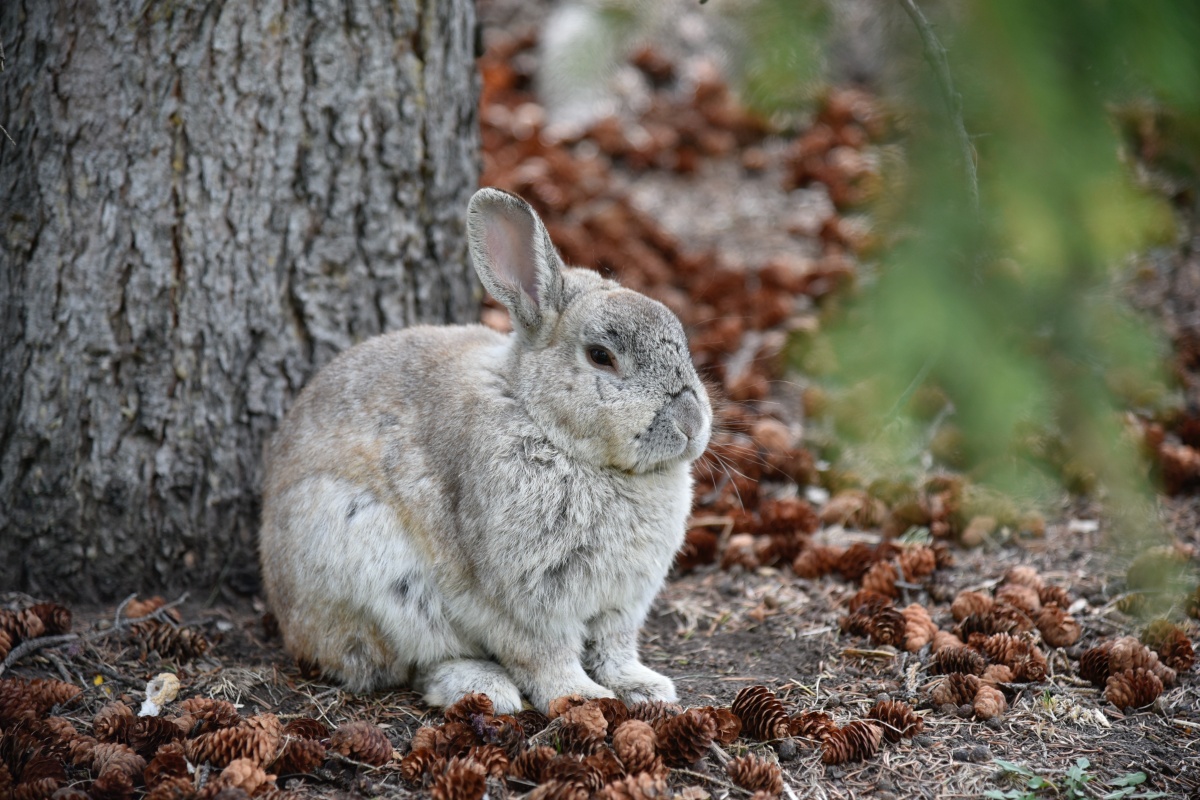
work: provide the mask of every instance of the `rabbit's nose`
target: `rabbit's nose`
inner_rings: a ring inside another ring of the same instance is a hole
[[[672,420],[680,432],[689,440],[693,440],[704,433],[706,425],[702,407],[695,393],[690,390],[686,390],[670,401],[668,405]]]

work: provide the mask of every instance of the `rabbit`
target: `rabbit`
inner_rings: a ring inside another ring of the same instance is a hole
[[[266,450],[260,545],[263,585],[289,652],[357,692],[408,684],[432,706],[446,706],[469,692],[486,693],[500,714],[523,708],[523,697],[543,712],[559,696],[618,697],[628,702],[677,699],[673,682],[640,662],[636,636],[685,536],[692,497],[691,464],[706,450],[712,423],[711,402],[692,364],[682,324],[664,305],[587,269],[564,267],[541,220],[525,200],[485,187],[468,202],[467,233],[472,262],[485,288],[510,311],[514,330],[507,336],[480,325],[413,327],[369,339],[334,358],[302,391]]]

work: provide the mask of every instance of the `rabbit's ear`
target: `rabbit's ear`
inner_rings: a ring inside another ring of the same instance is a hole
[[[534,334],[544,323],[548,314],[553,315],[559,313],[563,292],[561,265],[545,227],[533,209],[519,197],[496,189],[484,188],[476,192],[468,205],[467,234],[473,263],[485,288],[511,312],[516,327],[526,334]]]

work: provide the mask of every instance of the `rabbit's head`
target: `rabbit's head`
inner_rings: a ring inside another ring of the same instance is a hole
[[[529,205],[516,196],[494,189],[480,189],[470,201],[466,226],[474,266],[487,290],[510,311],[514,328],[508,376],[515,398],[555,447],[589,463],[641,474],[699,458],[708,443],[712,414],[708,396],[692,365],[684,331],[678,319],[664,305],[585,269],[564,268],[540,219]]]

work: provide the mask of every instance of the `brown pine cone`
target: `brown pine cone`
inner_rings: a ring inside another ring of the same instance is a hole
[[[194,697],[186,699],[179,703],[179,710],[183,713],[189,715],[199,722],[194,734],[197,735],[235,726],[242,722],[237,708],[227,701],[213,698]]]
[[[607,735],[611,736],[618,726],[630,718],[630,711],[628,706],[621,700],[614,698],[599,698],[590,702],[599,707],[607,723]]]
[[[976,591],[961,591],[951,604],[951,612],[956,622],[961,622],[970,616],[983,616],[990,612],[994,602],[990,596]]]
[[[839,619],[839,626],[842,631],[855,636],[868,636],[871,628],[873,618],[881,609],[870,605],[866,605]]]
[[[224,768],[216,779],[224,788],[232,787],[240,789],[252,797],[265,792],[274,787],[275,776],[269,775],[256,763],[247,759],[237,759]]]
[[[351,759],[374,766],[381,766],[392,760],[393,748],[386,734],[379,726],[363,721],[342,723],[330,736],[330,749]]]
[[[901,571],[907,583],[916,583],[932,574],[937,569],[937,558],[933,548],[926,545],[914,545],[901,551],[897,559]]]
[[[633,774],[648,771],[655,771],[661,764],[657,751],[657,737],[652,726],[639,720],[629,720],[618,727],[613,735],[613,748],[628,773]]]
[[[736,533],[728,538],[721,556],[720,566],[722,570],[729,570],[735,567],[741,567],[748,571],[752,571],[763,565],[759,562],[758,545],[758,540],[754,535],[747,533]]]
[[[524,709],[516,714],[515,717],[520,724],[526,736],[533,736],[545,729],[549,723],[549,718],[544,714],[536,709]]]
[[[457,722],[448,722],[434,729],[434,749],[448,760],[455,757],[463,757],[474,746],[482,743],[477,735],[473,726]]]
[[[95,800],[131,800],[134,794],[133,779],[127,774],[120,770],[110,770],[106,772],[101,772],[93,782],[89,790],[89,796]]]
[[[1163,683],[1155,673],[1143,668],[1129,669],[1110,675],[1106,682],[1105,693],[1106,699],[1115,706],[1123,710],[1141,708],[1151,705],[1163,692]]]
[[[196,796],[193,781],[190,777],[176,777],[163,780],[152,786],[146,795],[144,800],[191,800]]]
[[[598,800],[667,800],[673,795],[664,778],[648,772],[641,772],[636,774],[631,774],[623,779],[611,783],[604,787],[598,795]]]
[[[937,707],[949,704],[956,706],[960,706],[973,703],[981,684],[980,680],[977,676],[963,673],[951,673],[933,687],[930,694],[931,702]]]
[[[33,605],[27,610],[39,618],[43,625],[44,635],[62,635],[70,632],[72,621],[72,613],[68,608],[57,603],[47,602]]]
[[[523,728],[515,716],[508,715],[501,715],[485,720],[478,718],[474,726],[475,732],[484,744],[496,745],[505,751],[510,761],[518,755],[525,746],[526,736]]]
[[[551,780],[537,786],[526,796],[526,800],[588,800],[590,793],[587,787],[581,784],[573,782],[563,782],[556,780]]]
[[[1157,654],[1163,664],[1178,673],[1190,671],[1195,662],[1194,648],[1190,640],[1180,627],[1164,619],[1152,621],[1141,634],[1141,641],[1149,648]]]
[[[281,775],[287,775],[310,774],[325,761],[327,753],[325,745],[319,740],[302,738],[291,736],[285,736],[278,756],[271,766],[271,771]]]
[[[41,618],[31,609],[25,609],[17,612],[16,616],[17,634],[21,640],[33,639],[45,635],[45,626]]]
[[[810,545],[793,560],[792,569],[798,577],[810,579],[817,579],[830,574],[836,570],[844,551],[839,548],[819,545]]]
[[[751,792],[764,791],[776,797],[783,793],[782,771],[778,765],[752,754],[734,759],[726,765],[726,773],[733,783]]]
[[[573,694],[552,699],[548,705],[547,714],[550,720],[554,720],[571,708],[585,704],[588,700],[581,695],[577,694]]]
[[[1043,606],[1054,604],[1065,610],[1069,608],[1071,604],[1070,597],[1066,591],[1060,587],[1047,584],[1042,586],[1038,591],[1038,596],[1040,601]]]
[[[607,734],[608,726],[608,721],[601,707],[595,701],[590,701],[582,705],[570,708],[560,715],[560,719],[564,725],[571,724],[577,724],[591,736],[603,740]]]
[[[279,737],[271,737],[266,731],[240,728],[222,728],[185,741],[185,753],[189,761],[196,763],[208,762],[217,767],[223,767],[240,758],[246,758],[261,764],[269,764],[275,759],[279,745]]]
[[[11,792],[11,800],[48,800],[60,787],[62,782],[53,778],[43,778],[29,781],[24,780],[14,786]]]
[[[0,725],[6,726],[21,719],[38,717],[42,716],[56,706],[62,705],[81,695],[81,688],[55,679],[40,679],[6,678],[0,680]]]
[[[1009,569],[1006,573],[1003,580],[1003,585],[1020,585],[1030,587],[1037,590],[1044,586],[1044,581],[1036,569],[1030,566],[1024,565],[1019,565]]]
[[[938,651],[933,657],[930,663],[932,674],[938,674],[963,673],[975,675],[981,675],[987,665],[983,655],[966,646],[955,648],[946,648]]]
[[[326,725],[318,720],[310,718],[299,718],[289,721],[283,728],[283,734],[298,738],[319,740],[329,738],[330,730]]]
[[[1002,692],[989,685],[981,685],[973,702],[973,707],[976,717],[982,720],[986,720],[1001,716],[1007,708],[1006,700]]]
[[[156,595],[146,599],[135,598],[126,604],[124,610],[124,615],[126,619],[135,620],[148,616],[166,605],[166,600],[161,596]],[[178,618],[176,612],[170,612],[173,618]]]
[[[595,731],[595,728],[582,721],[564,722],[555,733],[554,738],[561,752],[588,755],[604,747],[605,737],[604,733]]]
[[[698,708],[700,712],[710,715],[716,723],[717,732],[714,738],[718,743],[726,745],[732,744],[740,734],[742,726],[742,720],[729,709],[709,706]]]
[[[602,786],[625,777],[627,772],[623,764],[612,749],[605,748],[584,758],[583,762],[585,766],[592,770],[598,779],[598,785]]]
[[[1077,621],[1056,604],[1049,604],[1042,607],[1035,617],[1035,621],[1044,641],[1051,647],[1069,647],[1079,640],[1082,632],[1081,627]]]
[[[548,746],[534,746],[520,753],[510,764],[510,774],[514,777],[533,783],[542,783],[545,767],[558,755],[553,748]]]
[[[1088,649],[1080,656],[1079,673],[1080,677],[1098,687],[1104,687],[1110,674],[1109,658],[1111,647],[1111,642],[1104,642]]]
[[[878,559],[875,547],[862,542],[856,542],[844,551],[838,559],[837,570],[847,582],[858,582]]]
[[[545,766],[542,773],[544,782],[555,782],[563,784],[576,784],[593,791],[599,788],[599,775],[589,766],[584,764],[583,760],[579,755],[563,753],[556,756]]]
[[[788,715],[782,704],[770,689],[764,686],[759,685],[742,688],[737,694],[732,704],[732,712],[742,720],[743,734],[760,741],[766,741],[785,738],[789,735]]]
[[[944,649],[952,647],[960,647],[964,645],[964,642],[951,632],[939,630],[934,636],[931,649],[934,654]]]
[[[67,746],[67,760],[75,766],[86,768],[91,764],[93,751],[99,742],[94,737],[82,735],[71,740]]]
[[[60,717],[50,717],[43,720],[36,721],[30,729],[33,736],[41,742],[43,752],[60,760],[65,760],[68,756],[70,743],[80,735],[68,719]]]
[[[1036,614],[1041,607],[1038,590],[1032,587],[1018,584],[1005,584],[996,589],[994,599],[998,602],[1006,603],[1030,615]]]
[[[848,610],[852,612],[863,610],[869,615],[874,613],[881,609],[892,605],[892,598],[888,596],[866,589],[859,589],[846,603]]]
[[[57,758],[47,755],[42,751],[35,751],[28,759],[21,770],[20,779],[17,785],[36,783],[47,780],[53,781],[57,786],[66,781],[66,774],[62,761]]]
[[[485,744],[474,747],[467,755],[467,759],[472,761],[482,766],[489,777],[502,778],[508,773],[510,761],[504,750],[496,745]]]
[[[162,745],[184,738],[184,732],[170,720],[157,717],[146,716],[135,718],[134,723],[129,731],[128,742],[133,748],[145,757],[152,757]]]
[[[1015,677],[1013,671],[1008,666],[999,664],[990,664],[984,671],[981,677],[981,683],[995,687],[998,684],[1005,684],[1014,682]]]
[[[639,702],[629,707],[631,719],[639,720],[654,725],[670,717],[677,716],[683,712],[683,708],[678,704],[655,700]]]
[[[879,611],[870,618],[868,631],[869,638],[873,644],[884,646],[903,647],[907,626],[907,622],[902,612],[894,607],[890,606]]]
[[[932,621],[927,609],[919,603],[913,603],[900,611],[905,620],[904,641],[904,648],[910,652],[916,652],[928,644],[932,642],[938,631],[936,624]]]
[[[882,727],[884,739],[893,743],[898,742],[902,738],[915,736],[923,730],[923,718],[915,713],[911,706],[901,701],[884,701],[875,704],[868,713],[868,719],[878,722]]]
[[[4,629],[0,629],[0,661],[3,661],[9,654],[15,644],[15,637],[8,631]]]
[[[179,627],[156,620],[150,620],[131,626],[131,633],[138,647],[141,657],[146,658],[152,653],[157,653],[160,658],[187,662],[202,655],[210,648],[207,640],[196,630],[185,627]]]
[[[444,771],[435,778],[431,791],[432,800],[481,800],[486,790],[486,769],[481,765],[466,759],[455,758],[446,764]]]
[[[92,749],[90,766],[93,772],[98,774],[116,770],[125,773],[132,779],[140,779],[146,767],[146,761],[128,746],[117,743],[98,743]]]
[[[147,765],[143,773],[146,786],[151,789],[166,781],[184,778],[190,781],[187,762],[182,744],[175,743],[160,748],[153,758]]]
[[[707,753],[717,731],[717,726],[714,718],[693,708],[678,716],[665,720],[655,727],[659,753],[666,765],[673,767],[689,767],[701,760]],[[786,732],[786,715],[784,722]]]
[[[128,744],[137,720],[136,716],[131,708],[122,702],[110,702],[103,706],[96,714],[93,720],[93,732],[97,739],[103,742],[117,742]]]
[[[889,597],[894,598],[899,596],[899,588],[895,585],[900,576],[897,570],[889,561],[877,561],[862,575],[862,588]]]
[[[485,694],[479,693],[468,693],[455,702],[444,709],[444,717],[447,722],[459,722],[471,725],[473,715],[488,717],[494,716],[494,706],[491,699]]]
[[[1177,677],[1174,671],[1160,662],[1157,654],[1145,646],[1136,637],[1124,636],[1113,641],[1109,652],[1110,672],[1115,673],[1127,670],[1145,669],[1155,674],[1165,687],[1174,686]]]
[[[429,748],[412,749],[401,761],[399,770],[402,778],[411,783],[423,785],[426,777],[442,773],[446,764],[446,759]]]
[[[826,737],[822,746],[822,762],[828,765],[845,763],[870,758],[877,752],[883,735],[883,730],[877,723],[862,721],[854,721],[832,731]]]
[[[828,733],[837,727],[828,713],[814,711],[803,711],[789,718],[789,734],[793,737],[819,742],[823,742]]]
[[[1018,682],[1039,682],[1045,679],[1048,668],[1048,661],[1043,652],[1029,639],[1019,638],[1017,646],[1012,652],[1011,661],[1007,664],[1012,670],[1014,674],[1014,680]]]

